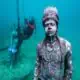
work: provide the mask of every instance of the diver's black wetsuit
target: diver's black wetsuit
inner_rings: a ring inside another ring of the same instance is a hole
[[[13,63],[17,62],[17,59],[19,55],[19,51],[21,51],[19,49],[23,41],[24,40],[25,40],[29,39],[32,35],[35,28],[35,24],[34,20],[28,21],[28,23],[26,19],[26,26],[21,29],[20,27],[20,29],[16,29],[16,30],[12,32],[12,39],[11,37],[12,41],[11,39],[11,45],[9,49],[10,53],[10,58],[11,56],[10,63],[11,64],[15,64]],[[18,30],[19,30],[19,31],[18,32]]]

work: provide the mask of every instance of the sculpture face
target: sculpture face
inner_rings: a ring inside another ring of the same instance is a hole
[[[45,32],[48,36],[54,36],[57,30],[57,27],[56,22],[57,21],[53,20],[50,19],[46,21],[45,24],[45,28],[44,26]]]

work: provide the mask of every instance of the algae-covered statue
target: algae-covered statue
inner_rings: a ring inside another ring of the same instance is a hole
[[[43,40],[38,44],[37,49],[37,58],[35,67],[34,76],[34,80],[71,80],[72,78],[72,56],[71,43],[65,39],[61,37],[58,36],[58,28],[59,18],[58,11],[56,7],[50,6],[51,7],[46,7],[48,8],[44,9],[44,12],[42,20],[43,27],[45,31],[45,36],[44,40]]]

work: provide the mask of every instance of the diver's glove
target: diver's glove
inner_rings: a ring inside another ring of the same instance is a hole
[[[25,18],[25,20],[24,18],[25,24],[27,24],[27,26],[33,29],[35,28],[35,21],[34,17],[32,17],[28,19]]]

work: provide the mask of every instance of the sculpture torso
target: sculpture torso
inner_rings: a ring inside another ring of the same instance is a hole
[[[61,71],[61,67],[63,66],[62,62],[63,64],[62,59],[64,57],[63,52],[65,50],[62,51],[60,43],[56,40],[56,42],[55,40],[52,44],[46,43],[44,41],[40,44],[40,48],[38,52],[39,52],[39,56],[40,66],[39,77],[40,75],[41,80],[60,80],[60,79],[62,76],[63,75]],[[63,47],[64,49],[66,48],[64,47]]]

